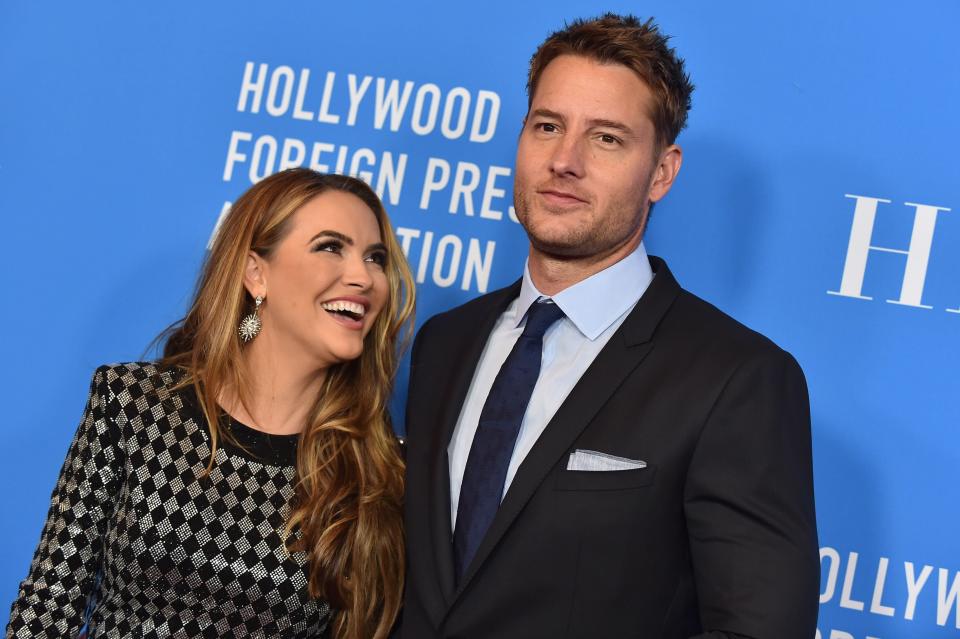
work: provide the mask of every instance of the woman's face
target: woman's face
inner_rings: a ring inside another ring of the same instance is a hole
[[[306,358],[318,368],[357,358],[361,354],[364,339],[388,298],[388,284],[384,268],[387,256],[374,212],[356,196],[342,191],[328,191],[314,198],[301,207],[289,221],[290,229],[267,260],[252,253],[246,283],[251,295],[265,295],[265,301],[260,310],[264,328],[256,341],[269,346],[281,357]]]

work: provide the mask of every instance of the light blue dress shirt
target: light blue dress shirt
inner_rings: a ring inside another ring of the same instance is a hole
[[[558,409],[599,352],[620,326],[652,281],[653,274],[642,242],[635,251],[620,261],[551,297],[566,315],[544,335],[541,371],[524,416],[505,479],[505,495],[519,467]],[[523,330],[526,314],[532,304],[544,296],[535,288],[526,265],[519,295],[499,317],[489,337],[476,369],[448,449],[451,503],[451,531],[455,526],[460,491],[465,467],[482,409],[496,376]]]

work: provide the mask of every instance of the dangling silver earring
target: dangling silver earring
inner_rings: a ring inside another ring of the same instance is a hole
[[[242,318],[238,329],[239,335],[244,343],[250,342],[259,334],[262,328],[262,322],[259,316],[259,309],[263,301],[262,295],[255,298],[255,306],[254,311]]]

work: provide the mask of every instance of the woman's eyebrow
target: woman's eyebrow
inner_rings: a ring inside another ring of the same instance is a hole
[[[342,233],[331,230],[322,230],[309,239],[308,244],[311,243],[318,238],[324,236],[331,237],[343,241],[345,244],[353,246],[354,240],[350,237]]]

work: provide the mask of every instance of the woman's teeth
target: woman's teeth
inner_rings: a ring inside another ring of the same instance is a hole
[[[365,309],[363,305],[355,302],[337,300],[330,302],[322,303],[321,307],[329,312],[342,313],[350,316],[355,319],[359,319],[363,317],[365,313]]]

